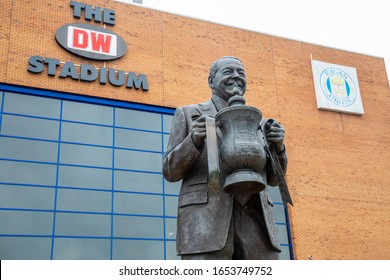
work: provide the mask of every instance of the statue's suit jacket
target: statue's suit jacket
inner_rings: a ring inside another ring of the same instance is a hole
[[[234,196],[224,192],[221,187],[215,188],[208,185],[208,175],[207,144],[200,152],[195,146],[191,138],[193,120],[202,115],[215,116],[217,112],[211,99],[204,103],[177,108],[173,119],[169,141],[163,162],[163,175],[169,181],[174,182],[182,179],[182,184],[179,195],[177,237],[177,251],[179,255],[186,254],[202,253],[219,250],[225,246],[232,217]],[[272,246],[276,251],[280,251],[278,236],[272,209],[273,204],[267,189],[260,192],[261,210],[264,216],[267,232]],[[268,161],[265,170],[267,178],[267,185],[276,185],[276,181]],[[288,162],[285,155],[279,159],[284,171]],[[259,130],[259,137],[265,143],[261,130]],[[218,128],[218,137],[221,135]]]

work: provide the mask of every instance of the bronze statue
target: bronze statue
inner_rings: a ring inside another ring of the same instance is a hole
[[[242,62],[238,58],[226,56],[219,59],[212,64],[208,81],[212,92],[211,99],[204,103],[186,106],[177,108],[173,119],[170,137],[163,163],[163,175],[169,181],[182,181],[179,197],[177,235],[177,252],[184,259],[216,260],[221,259],[278,259],[280,250],[277,232],[272,208],[273,203],[267,190],[268,186],[275,186],[280,183],[280,179],[286,171],[287,161],[284,143],[284,129],[277,121],[264,119],[260,111],[253,107],[244,108],[243,96],[246,90],[246,77]],[[223,144],[229,142],[235,144]],[[234,129],[228,128],[233,125]]]

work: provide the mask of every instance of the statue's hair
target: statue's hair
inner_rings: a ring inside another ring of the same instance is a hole
[[[213,78],[214,78],[216,73],[218,69],[218,62],[224,59],[234,59],[238,60],[242,65],[242,61],[239,58],[231,56],[225,56],[223,57],[222,57],[218,59],[214,62],[212,64],[210,68],[210,77]]]

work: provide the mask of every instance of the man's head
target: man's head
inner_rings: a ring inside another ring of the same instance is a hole
[[[235,95],[244,95],[246,88],[246,78],[244,68],[242,63],[237,57],[226,56],[219,59],[213,63],[210,69],[209,81],[209,85],[212,90],[212,93],[217,95],[223,99],[227,101],[231,97]]]

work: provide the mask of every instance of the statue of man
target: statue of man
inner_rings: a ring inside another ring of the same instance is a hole
[[[267,187],[259,193],[234,195],[226,193],[220,188],[211,188],[208,183],[208,170],[205,115],[214,117],[219,111],[228,106],[228,99],[235,95],[243,96],[246,90],[246,78],[243,64],[238,58],[226,56],[219,59],[212,64],[208,81],[212,94],[211,99],[204,103],[186,106],[177,108],[173,119],[168,147],[163,162],[163,173],[165,178],[171,182],[182,180],[182,185],[180,190],[178,208],[177,237],[177,251],[181,258],[190,260],[249,259],[279,259],[280,249],[273,211],[273,203],[267,190],[268,186],[276,186],[276,179],[268,158],[265,169],[267,181]],[[259,131],[264,145],[273,145],[282,168],[285,173],[287,163],[284,142],[284,128],[276,121],[269,123],[264,118],[259,125]]]

